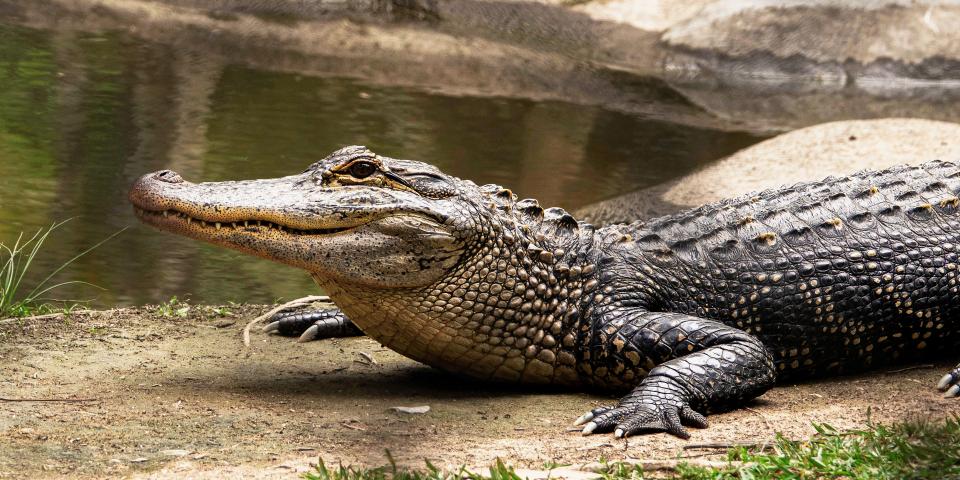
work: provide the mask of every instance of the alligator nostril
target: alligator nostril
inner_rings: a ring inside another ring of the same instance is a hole
[[[182,177],[177,173],[170,170],[163,170],[155,173],[154,176],[157,180],[163,181],[169,183],[179,183],[183,182]]]

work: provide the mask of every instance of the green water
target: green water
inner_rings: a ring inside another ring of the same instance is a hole
[[[494,98],[451,97],[409,89],[371,86],[356,80],[262,71],[201,55],[189,55],[118,32],[44,31],[0,23],[0,242],[8,243],[20,232],[33,232],[58,220],[73,219],[52,237],[32,275],[38,276],[115,231],[131,228],[70,268],[60,279],[84,280],[104,289],[71,289],[59,296],[92,300],[93,306],[124,305],[163,301],[175,295],[201,302],[267,302],[316,292],[304,272],[155,231],[137,223],[125,198],[128,187],[139,175],[168,167],[194,182],[276,176],[299,172],[308,164],[347,144],[363,144],[383,155],[427,161],[452,174],[482,183],[506,184],[521,196],[538,198],[544,205],[572,208],[671,179],[762,139],[754,135],[694,128],[575,104]]]

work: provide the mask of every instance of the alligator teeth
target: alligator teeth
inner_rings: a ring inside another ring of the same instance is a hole
[[[161,211],[147,210],[135,206],[135,212],[140,215],[147,215],[162,216],[166,218],[172,217],[182,219],[189,225],[198,222],[201,228],[213,227],[217,230],[221,230],[224,226],[238,230],[255,226],[260,227],[266,230],[274,230],[291,235],[316,234],[331,234],[343,231],[346,228],[326,228],[304,229],[293,228],[263,220],[245,220],[233,222],[221,222],[207,221],[193,217],[188,214],[174,209],[170,209]]]

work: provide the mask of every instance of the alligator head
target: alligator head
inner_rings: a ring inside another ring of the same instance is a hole
[[[173,171],[161,171],[141,177],[131,189],[130,198],[140,219],[160,229],[224,246],[308,270],[316,276],[333,282],[385,288],[417,287],[432,283],[459,261],[476,230],[471,214],[457,198],[466,190],[476,190],[457,179],[444,175],[430,165],[381,157],[362,147],[348,147],[338,151],[299,174],[275,179],[194,184],[185,181]]]
[[[308,270],[344,312],[368,335],[412,358],[446,369],[472,370],[476,376],[514,378],[524,373],[526,360],[503,367],[509,349],[525,352],[530,340],[501,335],[507,325],[513,329],[530,324],[529,332],[541,332],[536,340],[558,345],[548,332],[558,332],[567,306],[553,271],[578,238],[578,223],[560,209],[543,210],[533,200],[518,201],[510,191],[494,185],[482,186],[444,174],[429,164],[380,156],[361,146],[340,149],[297,175],[275,179],[191,184],[169,170],[141,176],[128,195],[139,218],[152,226]],[[537,370],[545,376],[552,367]]]

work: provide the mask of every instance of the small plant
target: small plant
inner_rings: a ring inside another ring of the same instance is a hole
[[[49,303],[58,302],[62,304],[72,304],[68,307],[71,311],[80,302],[48,299],[44,296],[59,288],[73,284],[82,284],[97,288],[101,288],[87,282],[74,280],[50,284],[51,279],[75,261],[100,246],[125,230],[124,228],[73,257],[56,268],[25,294],[20,295],[25,275],[29,271],[42,247],[53,231],[64,225],[68,220],[53,224],[45,229],[41,229],[28,239],[24,240],[25,235],[21,233],[10,247],[0,242],[0,260],[2,264],[0,268],[0,316],[13,316],[20,317],[38,314],[50,313],[59,310]]]
[[[104,335],[110,332],[107,326],[92,326],[87,329],[87,333],[94,335]]]
[[[565,467],[569,467],[571,464],[560,463],[554,460],[549,460],[551,461],[544,462],[543,467],[544,470],[551,470]]]
[[[605,480],[644,480],[643,468],[639,465],[622,462],[617,462],[609,463],[605,461],[601,461],[603,467],[602,471],[598,472],[601,478]]]
[[[209,312],[211,312],[214,316],[223,318],[221,317],[233,316],[233,313],[224,306],[215,307],[207,307]]]
[[[464,466],[455,471],[443,471],[425,459],[426,470],[414,470],[398,467],[388,449],[386,453],[388,465],[374,468],[366,468],[340,465],[333,469],[327,467],[321,458],[315,467],[313,472],[307,472],[303,477],[308,480],[459,480],[463,479],[472,480],[522,480],[511,466],[507,466],[498,458],[495,464],[489,468],[489,475],[478,474],[470,471]]]
[[[164,317],[174,317],[183,318],[187,316],[191,308],[189,304],[185,300],[181,300],[176,296],[172,296],[167,302],[159,304],[156,309],[155,313]]]

